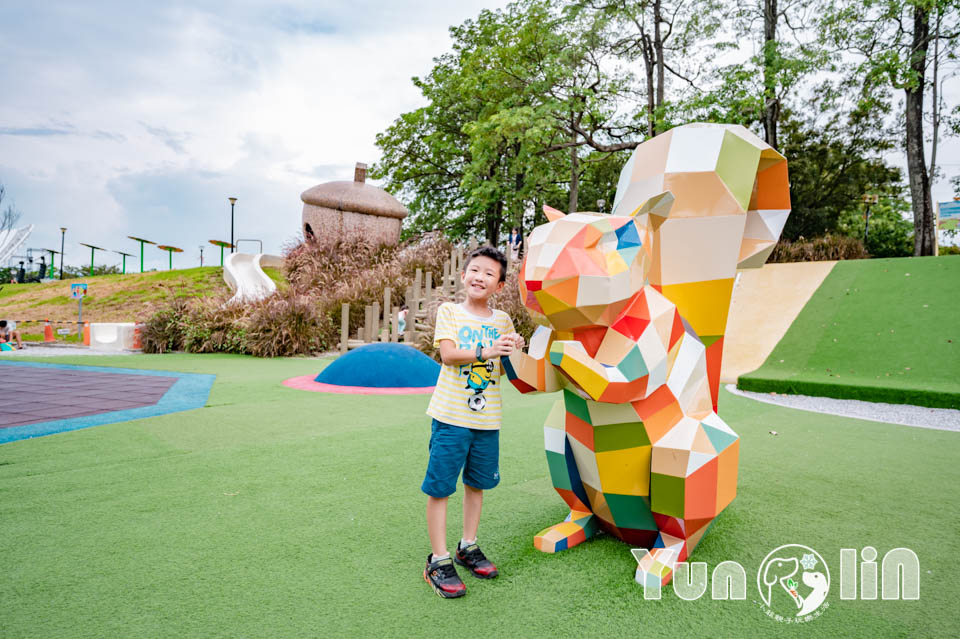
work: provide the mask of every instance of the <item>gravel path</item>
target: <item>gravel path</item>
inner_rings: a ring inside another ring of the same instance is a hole
[[[726,389],[733,394],[763,402],[803,410],[880,422],[947,431],[960,432],[960,410],[924,407],[911,405],[869,402],[857,400],[845,400],[822,397],[751,392],[739,390],[732,384],[727,384]]]

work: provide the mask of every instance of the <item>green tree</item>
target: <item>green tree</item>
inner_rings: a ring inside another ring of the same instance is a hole
[[[831,101],[833,94],[825,88],[821,98],[813,100],[807,120],[787,111],[782,121],[781,150],[789,162],[792,211],[782,234],[783,239],[796,240],[802,236],[808,239],[835,231],[845,213],[857,214],[863,211],[863,195],[870,194],[896,198],[903,189],[901,171],[884,163],[883,155],[894,147],[890,130],[883,126],[884,110],[882,102],[861,101],[853,111],[848,113],[826,107],[824,103]]]
[[[903,91],[904,103],[902,117],[905,149],[914,223],[914,255],[933,255],[936,247],[936,230],[930,190],[930,176],[925,156],[923,127],[925,118],[924,96],[928,87],[927,72],[931,60],[930,51],[934,47],[937,55],[954,56],[960,31],[960,0],[863,0],[859,2],[833,1],[819,23],[830,42],[856,57],[855,73],[867,83],[878,84],[882,81],[895,90]]]
[[[637,146],[637,125],[624,116],[623,98],[632,78],[607,59],[613,56],[603,37],[607,23],[589,14],[564,13],[562,3],[551,0],[523,0],[498,11],[482,11],[478,17],[452,29],[453,51],[436,59],[434,68],[426,79],[414,79],[429,105],[403,115],[376,140],[384,155],[373,171],[411,209],[407,233],[442,227],[452,238],[482,233],[490,243],[497,243],[507,223],[532,223],[542,203],[556,203],[565,194],[570,210],[577,207],[581,177],[586,169],[580,158],[596,151],[608,154]]]

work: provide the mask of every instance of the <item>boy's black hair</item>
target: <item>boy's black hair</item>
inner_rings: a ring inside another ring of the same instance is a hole
[[[0,320],[0,328],[5,328],[7,325],[7,321],[5,320]]]
[[[475,257],[483,256],[494,260],[498,262],[500,266],[500,274],[499,281],[504,282],[506,278],[507,264],[507,260],[503,253],[494,247],[488,245],[477,248],[468,255],[464,263],[464,273],[471,262]]]

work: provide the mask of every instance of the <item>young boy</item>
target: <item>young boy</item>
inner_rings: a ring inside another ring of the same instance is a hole
[[[434,345],[439,347],[443,365],[426,414],[433,418],[429,450],[429,463],[421,489],[428,495],[427,522],[432,552],[428,556],[423,576],[440,597],[451,598],[464,596],[466,589],[455,568],[454,562],[468,569],[475,577],[488,579],[498,576],[498,570],[484,555],[477,544],[477,532],[482,506],[483,492],[499,484],[499,430],[501,421],[500,372],[499,357],[510,355],[515,348],[523,348],[524,339],[515,332],[510,316],[488,306],[489,298],[504,287],[507,266],[505,256],[493,247],[486,246],[473,251],[468,257],[461,278],[467,293],[463,304],[443,303],[437,311]],[[452,559],[446,544],[446,519],[448,496],[454,493],[462,469],[463,473],[463,536]]]
[[[17,342],[17,349],[24,349],[20,332],[16,330],[16,325],[14,322],[6,320],[0,320],[0,343],[8,343],[14,340]]]

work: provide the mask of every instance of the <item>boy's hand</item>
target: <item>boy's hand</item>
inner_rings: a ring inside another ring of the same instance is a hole
[[[525,341],[522,335],[518,333],[513,333],[507,336],[512,338],[514,342],[514,348],[517,350],[522,350],[525,345]]]
[[[515,347],[515,341],[512,335],[502,335],[496,339],[492,345],[484,348],[482,352],[484,359],[490,359],[503,356],[509,356],[513,351]]]

